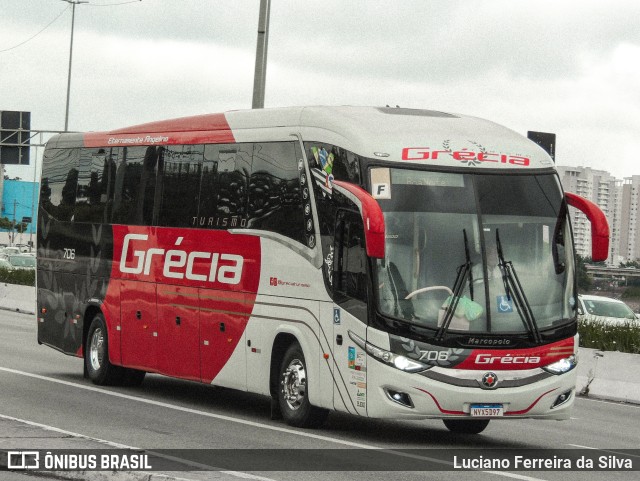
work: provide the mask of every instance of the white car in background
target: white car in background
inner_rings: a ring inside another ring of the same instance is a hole
[[[588,295],[578,295],[578,321],[594,321],[609,325],[619,325],[632,324],[640,327],[640,318],[633,312],[629,306],[622,301],[612,298],[600,296]]]
[[[14,269],[35,270],[36,266],[36,258],[33,256],[25,254],[21,254],[17,255],[12,255],[7,258],[9,262]]]
[[[7,259],[9,256],[14,255],[18,255],[21,253],[19,248],[11,246],[12,247],[4,247],[0,249],[0,258],[2,258]]]

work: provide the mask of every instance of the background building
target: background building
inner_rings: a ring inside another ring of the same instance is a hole
[[[36,219],[38,192],[39,187],[38,183],[19,180],[12,180],[2,177],[0,180],[0,190],[2,201],[0,213],[0,217],[4,217],[19,224],[25,218],[31,218],[32,222],[29,223],[25,232],[21,234],[16,233],[12,235],[11,231],[7,229],[0,229],[0,244],[23,244],[27,245],[30,241],[35,241],[36,225]]]
[[[609,172],[582,167],[557,166],[558,171],[564,190],[585,197],[598,205],[606,216],[609,223],[611,236],[609,256],[606,262],[608,265],[617,266],[621,263],[640,260],[640,216],[638,212],[638,206],[640,202],[640,176],[634,176],[620,180],[613,177]],[[591,230],[589,221],[583,213],[576,209],[570,208],[577,253],[584,257],[591,257]]]

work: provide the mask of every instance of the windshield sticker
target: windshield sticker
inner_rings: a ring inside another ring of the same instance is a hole
[[[381,183],[377,184],[373,184],[372,188],[373,192],[372,196],[376,199],[391,199],[391,192],[390,185],[386,183]]]
[[[397,169],[393,171],[393,184],[398,185],[425,186],[432,187],[455,187],[464,188],[464,174],[457,174],[438,172],[430,172],[411,170]]]
[[[371,175],[372,195],[374,199],[391,199],[391,177],[389,168],[376,168],[371,170]]]
[[[331,196],[332,192],[334,177],[332,172],[334,160],[334,153],[328,153],[325,148],[312,147],[311,149],[315,163],[311,170],[317,184],[322,190],[324,195]]]
[[[505,295],[497,296],[496,301],[497,311],[501,313],[509,313],[514,312],[512,299]]]

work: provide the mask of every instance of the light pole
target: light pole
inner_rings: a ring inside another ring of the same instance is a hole
[[[266,77],[267,54],[269,25],[270,7],[271,0],[260,0],[260,6],[259,21],[257,41],[256,60],[255,67],[253,96],[252,109],[264,108],[265,87]]]
[[[76,4],[90,3],[88,1],[78,0],[62,0],[72,5],[72,16],[71,33],[70,42],[69,63],[68,74],[67,89],[66,104],[65,123],[64,130],[68,132],[69,101],[70,97],[71,72],[72,64],[73,42],[74,30],[75,10]]]

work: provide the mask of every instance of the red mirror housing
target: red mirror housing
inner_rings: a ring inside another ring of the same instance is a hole
[[[584,213],[591,223],[592,239],[592,260],[596,262],[607,260],[609,249],[609,226],[606,217],[600,208],[594,203],[578,195],[566,191],[565,197],[568,204],[578,209]]]
[[[357,185],[342,181],[335,180],[332,187],[355,203],[359,210],[363,220],[367,255],[374,258],[384,258],[385,254],[385,230],[384,217],[381,209],[377,201],[365,190]]]

